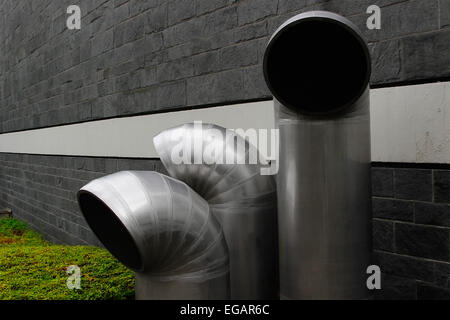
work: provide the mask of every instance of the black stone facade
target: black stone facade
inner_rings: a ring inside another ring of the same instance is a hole
[[[374,261],[380,266],[383,273],[381,297],[393,299],[405,298],[410,299],[435,299],[439,298],[450,299],[450,166],[416,165],[396,164],[391,166],[384,164],[376,164],[372,169],[372,192]]]
[[[74,1],[62,0],[5,0],[0,3],[0,133],[122,116],[266,99],[271,97],[263,78],[261,65],[265,46],[271,34],[282,22],[298,13],[311,10],[329,10],[346,16],[360,28],[368,42],[373,61],[372,87],[450,78],[450,0],[196,0],[78,0],[82,13],[81,30],[68,30],[66,26],[66,9]],[[382,8],[382,24],[380,30],[368,30],[366,8],[374,3]]]

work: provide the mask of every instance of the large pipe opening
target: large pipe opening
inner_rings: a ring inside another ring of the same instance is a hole
[[[142,268],[142,259],[136,244],[130,233],[113,211],[102,201],[94,195],[86,191],[80,191],[78,198],[79,205],[84,217],[96,236],[109,251],[122,263],[126,266],[134,270],[138,270]]]
[[[339,112],[352,105],[363,93],[368,85],[370,74],[370,56],[366,45],[356,28],[347,20],[339,16],[329,13],[322,15],[318,11],[316,14],[300,15],[289,20],[276,31],[268,43],[264,58],[264,74],[268,87],[279,102],[292,110],[305,115],[325,115]]]

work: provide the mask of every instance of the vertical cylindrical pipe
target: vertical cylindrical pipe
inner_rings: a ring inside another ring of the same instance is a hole
[[[287,21],[275,32],[268,44],[264,59],[264,73],[267,84],[275,98],[276,120],[280,133],[280,148],[279,171],[277,178],[280,268],[280,294],[283,299],[368,299],[366,268],[370,265],[371,247],[370,144],[369,84],[370,72],[370,56],[366,45],[357,29],[350,21],[333,13],[317,11],[298,15]]]

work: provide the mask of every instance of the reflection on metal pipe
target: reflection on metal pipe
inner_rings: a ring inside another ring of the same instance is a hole
[[[267,84],[274,96],[278,126],[280,130],[280,165],[277,179],[278,191],[280,274],[281,297],[287,299],[364,299],[368,297],[366,269],[370,263],[371,245],[370,156],[370,128],[369,99],[370,57],[367,46],[358,30],[350,21],[336,14],[317,11],[298,15],[287,21],[274,33],[267,46],[264,59],[264,73]]]
[[[260,172],[261,166],[257,164],[250,164],[250,156],[255,150],[253,146],[230,130],[215,125],[190,123],[166,130],[154,138],[154,144],[163,163],[170,175],[185,182],[208,201],[211,209],[222,225],[228,246],[230,259],[231,299],[273,299],[278,297],[278,271],[276,199],[276,185],[272,176],[262,176]],[[190,159],[189,163],[174,164],[174,152],[180,151],[180,143]],[[234,159],[236,164],[225,164],[226,161],[217,161],[217,154],[223,155],[223,159]],[[199,149],[203,157],[200,162],[194,156]],[[204,150],[216,150],[216,154],[205,152]],[[232,135],[233,139],[226,139]]]
[[[77,196],[81,211],[90,227],[107,249],[125,265],[136,272],[136,299],[229,299],[229,268],[227,248],[221,227],[212,214],[207,202],[184,183],[155,172],[139,171],[122,171],[95,180],[89,183],[78,192]]]

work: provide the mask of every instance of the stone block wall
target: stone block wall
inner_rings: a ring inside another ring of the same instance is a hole
[[[401,165],[377,164],[372,170],[373,216],[373,233],[374,261],[380,266],[383,273],[381,298],[397,299],[401,298],[408,299],[450,299],[450,166],[436,166],[432,167],[412,165]]]
[[[202,107],[245,101],[252,101],[271,98],[264,82],[261,65],[265,46],[270,36],[280,24],[297,13],[312,10],[329,10],[346,16],[360,28],[370,46],[373,62],[372,87],[450,78],[450,35],[449,0],[238,0],[78,0],[82,13],[81,30],[68,30],[66,8],[76,2],[65,0],[3,0],[0,5],[0,133],[129,115]],[[382,12],[381,30],[369,30],[366,26],[368,5],[380,5]]]

